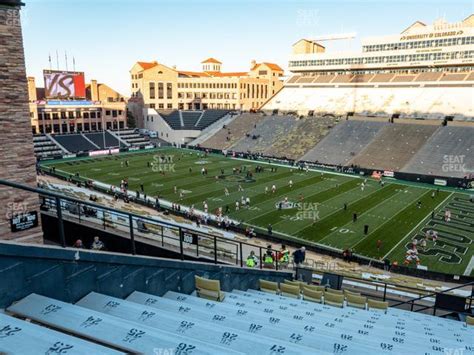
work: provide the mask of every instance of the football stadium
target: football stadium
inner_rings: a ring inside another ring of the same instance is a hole
[[[422,13],[418,3],[393,2],[390,22],[364,22],[366,16],[387,16],[388,5],[338,1],[333,4],[293,2],[254,2],[255,13],[265,10],[272,20],[296,17],[296,22],[281,20],[282,38],[255,47],[237,37],[246,37],[241,28],[216,28],[230,12],[254,20],[236,0],[225,4],[198,1],[188,7],[164,1],[97,4],[97,13],[90,13],[83,5],[0,0],[0,55],[3,71],[0,88],[0,291],[0,354],[386,354],[474,354],[474,17],[470,2],[436,3],[438,17]],[[216,14],[215,21],[193,29],[195,38],[213,37],[222,46],[222,61],[208,55],[217,48],[211,40],[186,50],[163,38],[156,51],[140,39],[146,19],[157,19],[161,29],[145,28],[150,38],[163,33],[180,16],[183,29],[169,34],[177,45],[203,9]],[[73,43],[67,51],[51,49],[71,40],[54,26],[67,25],[72,30],[93,24],[103,36]],[[347,15],[335,16],[342,5],[348,12],[364,10],[359,20]],[[113,42],[137,46],[118,57]],[[115,29],[121,18],[130,21],[130,34]],[[58,24],[44,23],[45,8],[58,19]],[[362,36],[355,32],[338,32],[338,24],[360,29]],[[250,47],[262,57],[257,62],[248,55]],[[233,38],[232,48],[218,40]],[[401,21],[394,15],[412,11]],[[107,35],[110,46],[106,51],[103,40]]]

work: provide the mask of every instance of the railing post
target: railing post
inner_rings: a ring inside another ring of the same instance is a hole
[[[262,254],[262,249],[263,248],[259,247],[259,253],[260,263],[259,261],[260,269],[264,268],[263,267],[263,263]]]
[[[414,307],[414,300],[411,301],[411,306],[410,311],[413,311]]]
[[[161,234],[162,246],[164,246],[164,228],[165,227],[161,226]]]
[[[64,230],[64,226],[63,222],[61,206],[61,202],[59,197],[57,197],[55,198],[57,214],[58,222],[58,228],[59,236],[62,247],[66,247],[66,244]]]
[[[214,263],[217,264],[217,238],[214,234],[213,239],[214,237]]]
[[[179,238],[180,254],[181,260],[184,260],[184,256],[183,239],[183,233],[182,228],[179,228]]]
[[[436,309],[437,311],[436,306],[434,306],[433,309],[433,316],[437,315],[436,314]]]
[[[134,236],[133,223],[133,218],[131,214],[129,214],[129,221],[130,235],[131,247],[131,251],[132,255],[135,255],[136,253],[136,249]]]
[[[278,250],[275,254],[275,262],[276,270],[278,270]]]
[[[239,242],[240,254],[240,266],[243,267],[243,253],[242,246],[242,242]]]
[[[384,302],[386,299],[387,285],[388,284],[384,283],[384,287],[383,300]]]

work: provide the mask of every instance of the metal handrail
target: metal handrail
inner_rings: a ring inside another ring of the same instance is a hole
[[[263,257],[262,249],[267,251],[267,248],[242,241],[235,241],[216,235],[197,230],[189,226],[185,227],[165,221],[156,219],[126,211],[122,211],[117,209],[72,197],[66,196],[62,194],[43,189],[20,184],[15,182],[0,179],[0,185],[6,186],[38,194],[40,196],[46,196],[55,200],[56,210],[58,221],[58,227],[60,240],[63,247],[66,247],[62,211],[61,201],[68,201],[80,205],[85,205],[89,207],[111,213],[129,217],[129,220],[141,220],[148,223],[162,226],[163,227],[178,230],[180,243],[182,243],[182,235],[183,231],[188,231],[196,233],[196,234],[213,240],[214,246],[207,247],[202,245],[198,246],[214,250],[214,262],[219,263],[216,252],[218,249],[217,243],[225,243],[233,245],[237,248],[240,248],[240,252],[232,252],[235,256],[237,266],[240,260],[240,266],[244,266],[244,259],[238,257],[242,255],[242,246],[248,246],[253,249],[259,250],[259,255]],[[133,230],[133,224],[130,224],[130,251],[133,255],[135,251],[135,236]],[[279,264],[278,257],[274,262],[274,269],[278,270],[281,268]],[[259,257],[259,267],[263,269],[263,258]],[[180,245],[180,256],[184,259],[184,253],[183,249]],[[276,255],[280,251],[272,248],[271,251]]]
[[[409,303],[413,304],[416,301],[427,298],[428,297],[436,296],[437,294],[441,294],[457,289],[465,287],[470,285],[474,285],[474,281],[472,281],[465,284],[460,285],[438,292],[432,292],[426,295],[415,298],[410,300],[397,303],[391,306],[394,307],[399,306],[405,304],[409,304]],[[470,298],[472,299],[472,292]]]

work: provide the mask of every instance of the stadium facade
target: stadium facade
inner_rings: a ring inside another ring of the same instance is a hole
[[[362,41],[362,51],[357,53],[327,53],[325,47],[315,41],[303,39],[293,44],[293,53],[289,61],[289,69],[293,74],[285,84],[283,89],[265,105],[264,109],[296,112],[301,115],[312,114],[358,115],[367,116],[390,116],[405,118],[428,118],[436,119],[448,117],[453,119],[470,120],[474,117],[473,105],[474,61],[474,14],[457,23],[448,23],[440,19],[429,25],[417,21],[399,34],[368,38]]]
[[[153,109],[158,111],[169,110],[201,110],[214,109],[237,110],[257,110],[269,99],[282,88],[283,69],[277,64],[265,62],[259,63],[252,61],[249,72],[221,72],[222,63],[215,58],[209,58],[201,62],[202,68],[201,72],[179,70],[174,67],[169,67],[159,62],[136,62],[130,71],[131,79],[131,105],[135,104],[137,108],[134,112],[137,119],[142,120],[142,109]]]
[[[52,133],[61,134],[66,133],[95,131],[105,129],[124,129],[127,125],[127,117],[126,98],[122,95],[105,84],[93,80],[88,84],[84,84],[78,90],[82,93],[72,96],[74,88],[66,93],[57,92],[47,87],[36,87],[35,77],[28,77],[29,110],[31,121],[31,128],[34,134],[47,134]],[[61,72],[57,71],[52,73],[61,79],[76,76],[83,77],[83,73]],[[51,75],[49,71],[45,71],[45,78]],[[47,78],[44,83],[48,83]]]

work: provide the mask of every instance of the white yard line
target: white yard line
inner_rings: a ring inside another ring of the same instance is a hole
[[[463,276],[470,276],[471,273],[474,268],[474,256],[471,256],[471,259],[465,270],[463,274]]]
[[[394,201],[395,196],[396,196],[403,193],[402,191],[398,191],[388,199],[386,199],[382,201],[368,210],[357,216],[358,220],[366,215],[370,214],[371,211],[377,209],[381,205],[385,203],[392,203],[392,201]],[[372,232],[365,236],[363,239],[359,241],[355,244],[350,247],[354,249],[356,245],[360,243],[372,234],[381,227],[390,221],[393,218],[389,218],[379,226],[375,228]],[[320,240],[321,243],[326,239],[328,238],[334,234],[338,233],[337,229],[336,231],[330,233]],[[353,225],[351,224],[353,223],[349,222],[339,227],[343,228],[346,226]],[[398,213],[411,204],[413,202],[409,202],[411,203],[406,204],[403,208],[396,213]],[[419,198],[427,193],[425,193],[420,196],[416,197]],[[405,201],[402,202],[405,203]]]
[[[431,216],[431,211],[427,216],[420,221],[412,230],[395,245],[388,253],[384,255],[382,259],[384,259],[386,258],[404,241],[424,222]],[[455,192],[451,192],[438,206],[436,206],[434,210],[436,210],[450,198],[454,193]]]

